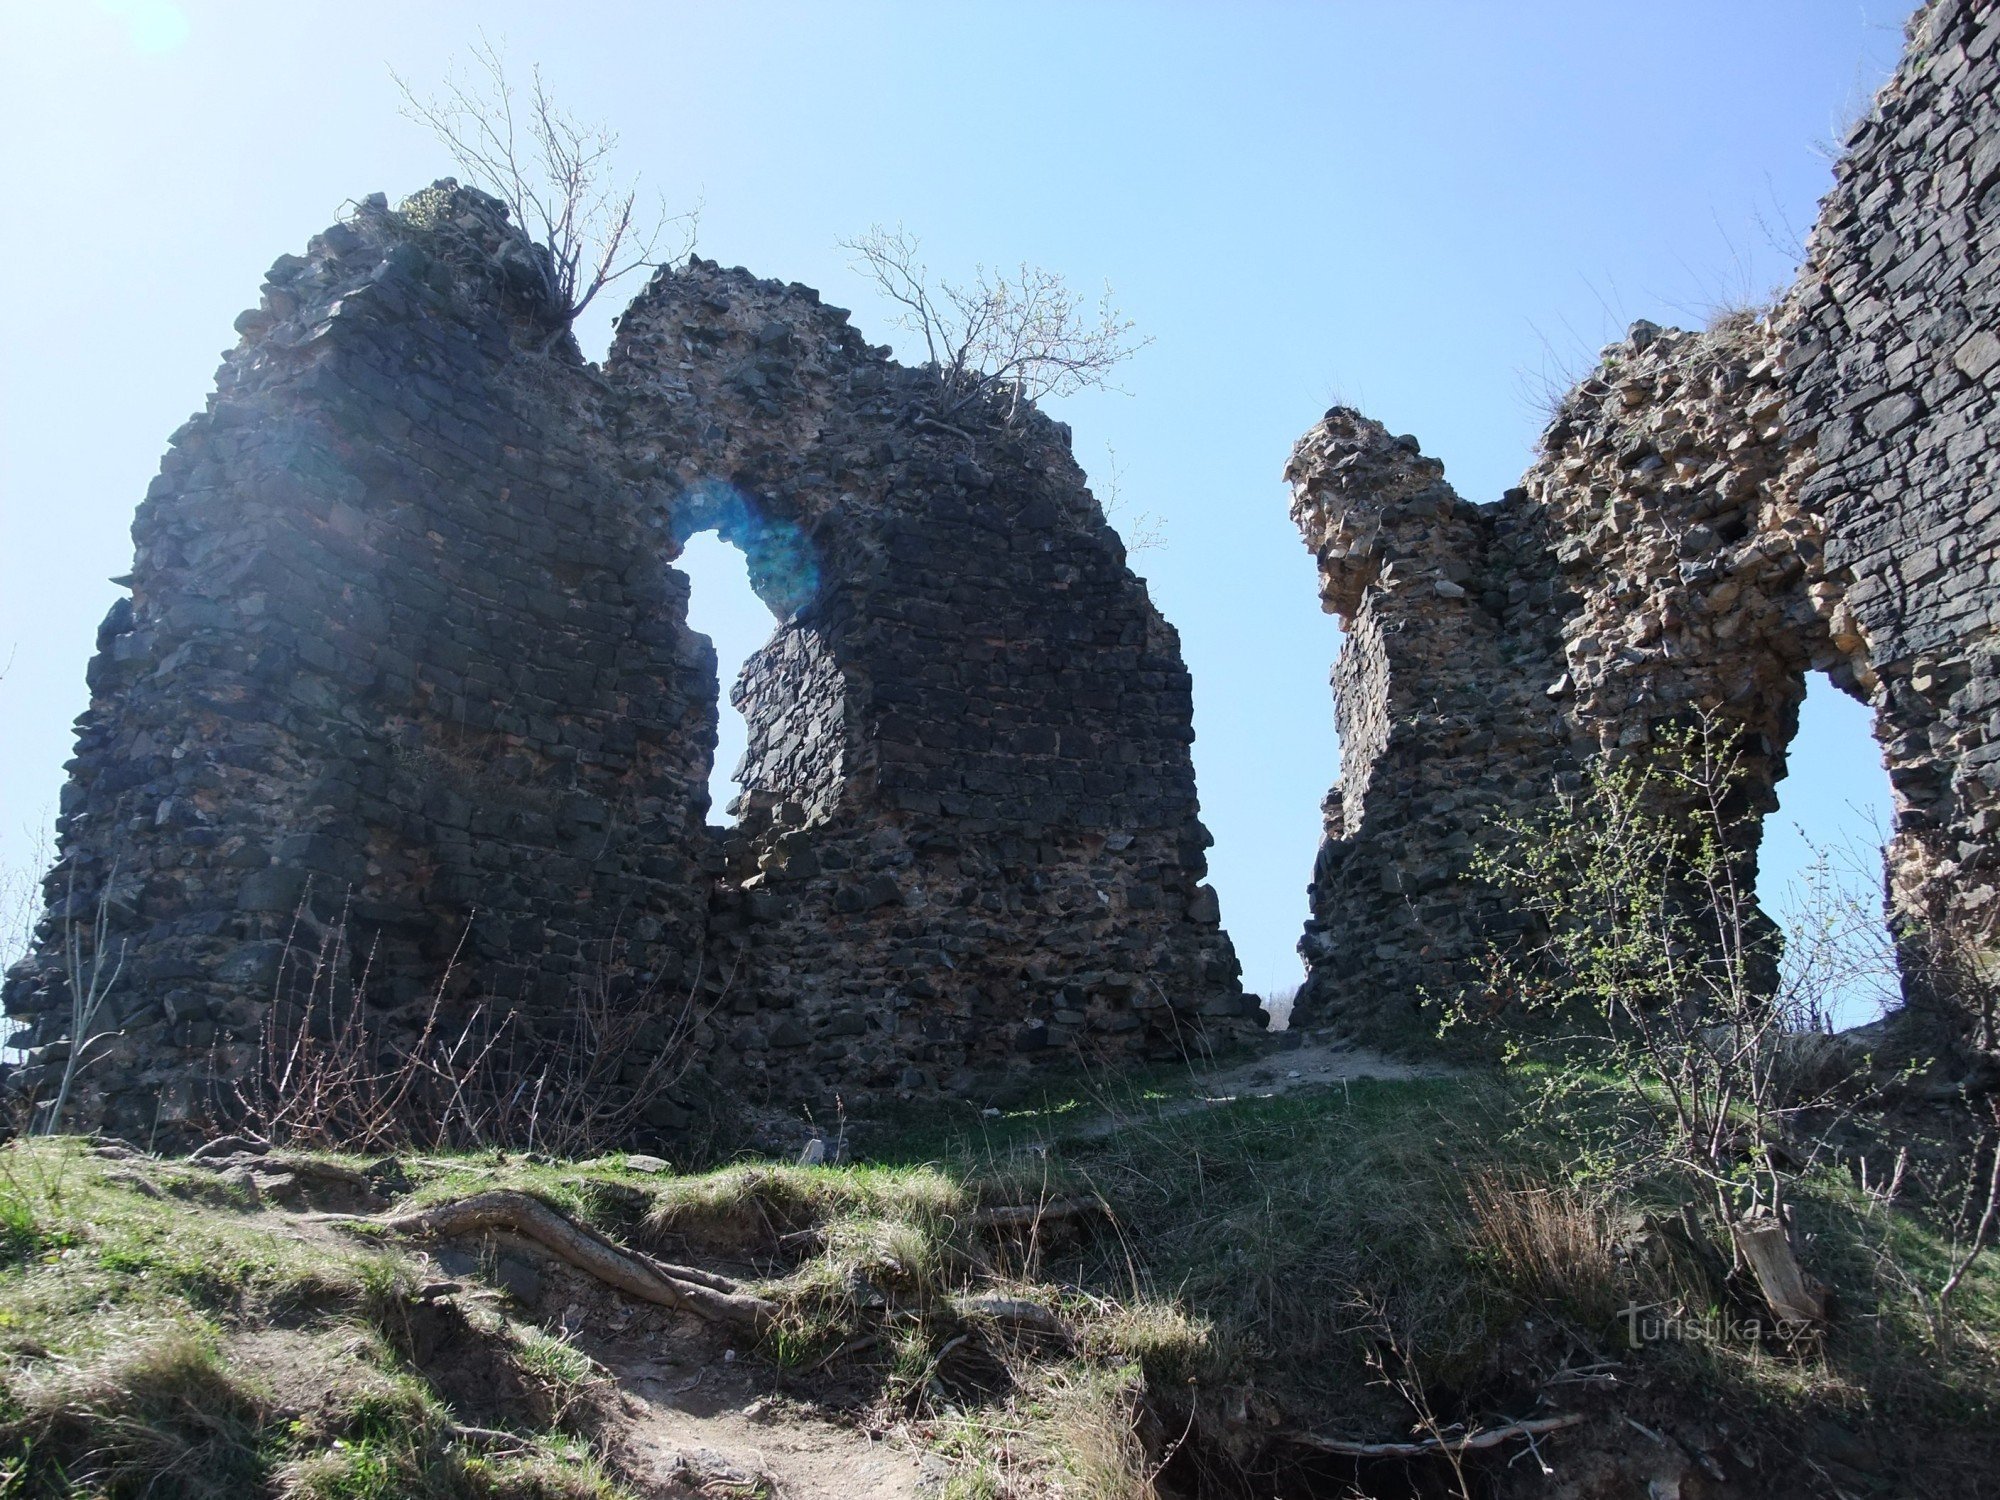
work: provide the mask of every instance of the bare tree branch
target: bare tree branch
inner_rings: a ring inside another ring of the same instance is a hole
[[[393,69],[390,74],[403,99],[403,115],[430,130],[451,154],[461,173],[504,203],[515,223],[546,250],[545,291],[566,330],[604,288],[634,271],[685,255],[693,247],[699,210],[673,214],[661,199],[656,214],[643,217],[638,209],[638,177],[621,182],[613,179],[617,134],[606,125],[582,121],[561,106],[545,86],[539,65],[531,68],[526,98],[519,101],[500,49],[482,34],[465,72],[453,64],[437,94],[423,95]],[[674,248],[663,257],[659,248],[672,237]]]
[[[1117,526],[1128,554],[1137,554],[1165,547],[1165,520],[1151,511],[1132,511],[1123,492],[1123,471],[1112,444],[1106,443],[1107,462],[1105,476],[1098,486],[1100,505],[1106,522]]]
[[[892,231],[876,225],[866,235],[840,243],[856,257],[853,262],[900,311],[898,325],[924,339],[927,361],[938,377],[937,415],[948,417],[989,394],[1007,393],[1007,419],[1017,417],[1023,403],[1082,390],[1109,388],[1109,372],[1152,341],[1135,335],[1135,325],[1116,309],[1109,287],[1094,305],[1055,272],[1023,263],[1013,275],[977,268],[969,285],[933,280],[918,255],[919,241],[900,227]]]

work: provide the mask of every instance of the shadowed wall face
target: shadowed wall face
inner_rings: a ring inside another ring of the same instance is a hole
[[[896,367],[810,291],[698,262],[658,277],[623,318],[606,374],[625,401],[622,437],[676,533],[710,524],[744,547],[754,583],[781,618],[771,642],[748,661],[731,697],[750,725],[737,826],[723,837],[712,933],[718,1013],[736,1018],[713,1067],[744,1090],[768,1099],[826,1099],[966,1087],[974,1072],[1074,1053],[1172,1055],[1256,1022],[1209,888],[1190,757],[1192,695],[1175,634],[1152,607],[1070,455],[1067,430],[1030,411],[1013,424],[978,406],[941,423],[925,415],[930,376]],[[813,578],[783,599],[761,577]]]
[[[585,366],[540,294],[533,247],[485,196],[443,183],[391,211],[379,198],[277,265],[205,412],[181,431],[135,523],[134,596],[104,623],[38,949],[7,979],[6,1004],[31,1050],[11,1082],[47,1098],[67,1056],[72,1020],[63,939],[105,915],[106,964],[125,959],[75,1102],[77,1119],[142,1138],[218,1112],[256,1075],[275,1002],[331,986],[384,1046],[504,1015],[521,1078],[534,1076],[579,1026],[585,992],[660,1009],[649,1045],[682,1046],[712,1079],[784,1104],[930,1089],[1068,1050],[1168,1052],[1253,1015],[1207,887],[1188,751],[1192,703],[1176,640],[1132,576],[1053,423],[973,412],[958,429],[922,425],[923,374],[898,369],[809,292],[700,263],[659,276],[630,311],[605,370]],[[671,565],[688,535],[712,527],[742,547],[779,628],[733,690],[751,726],[742,824],[726,835],[705,824],[718,697],[712,648],[686,626],[688,580]],[[663,1101],[645,1127],[668,1137],[690,1120],[684,1101]]]
[[[1465,505],[1409,440],[1338,408],[1302,440],[1292,459],[1293,514],[1320,561],[1325,601],[1351,632],[1334,680],[1345,755],[1313,884],[1300,1020],[1338,1019],[1377,1039],[1413,1040],[1429,1030],[1421,998],[1467,985],[1484,944],[1519,926],[1500,898],[1466,877],[1472,850],[1500,838],[1497,819],[1541,815],[1590,758],[1642,754],[1664,728],[1708,716],[1735,732],[1753,814],[1770,811],[1810,669],[1870,702],[1897,801],[1891,900],[1905,937],[1907,997],[1958,1035],[1993,1049],[1992,1018],[1933,988],[1937,936],[1991,948],[1996,917],[1996,656],[2000,338],[1992,332],[2000,289],[2000,13],[1957,0],[1938,0],[1915,19],[1905,61],[1851,141],[1796,286],[1766,318],[1731,317],[1698,334],[1639,324],[1559,406],[1523,485],[1492,506]]]
[[[483,1001],[523,1012],[525,1034],[562,1028],[573,985],[589,970],[638,977],[664,964],[677,985],[705,921],[697,800],[713,739],[713,676],[684,627],[685,589],[637,518],[584,414],[593,392],[575,360],[541,353],[562,338],[533,291],[532,248],[481,194],[431,190],[392,215],[378,200],[273,267],[260,308],[245,314],[207,410],[181,430],[136,520],[132,602],[106,620],[63,812],[47,945],[8,981],[8,1011],[59,1052],[69,1024],[65,979],[54,959],[61,923],[108,906],[110,941],[126,958],[104,1025],[123,1031],[84,1073],[83,1117],[137,1136],[210,1107],[251,1071],[272,996],[296,990],[332,929],[346,927],[336,984],[358,989],[385,1040],[409,1039],[440,992],[449,1014]]]
[[[2000,11],[1963,0],[1940,1],[1912,20],[1910,49],[1872,114],[1854,129],[1809,245],[1806,269],[1778,316],[1786,344],[1786,421],[1810,444],[1795,482],[1801,509],[1824,518],[1828,575],[1841,579],[1837,629],[1866,655],[1874,675],[1868,685],[1897,807],[1890,861],[1893,903],[1919,950],[1926,930],[1991,951],[2000,927],[2000,517]],[[1959,1014],[1950,994],[1909,994],[1954,1030],[1973,1030],[1987,1049],[2000,1050],[1993,1013]]]

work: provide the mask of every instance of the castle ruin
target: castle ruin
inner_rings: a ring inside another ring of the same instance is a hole
[[[297,968],[333,953],[380,1035],[411,1037],[446,1010],[516,1015],[526,1057],[561,1040],[581,990],[611,988],[659,1009],[639,1048],[681,1047],[719,1088],[791,1107],[955,1092],[1055,1057],[1164,1058],[1241,1037],[1262,1024],[1218,919],[1194,788],[1189,674],[1053,421],[1034,411],[927,415],[931,373],[900,367],[811,291],[698,261],[659,273],[626,312],[601,369],[576,354],[526,238],[485,195],[444,182],[392,210],[379,196],[275,266],[204,411],[180,430],[136,517],[130,590],[99,631],[37,947],[6,979],[5,1006],[28,1053],[12,1084],[45,1095],[73,1043],[66,942],[101,927],[121,966],[74,1104],[87,1123],[149,1139],[225,1110]],[[1874,113],[1854,129],[1797,283],[1772,311],[1685,333],[1640,322],[1559,405],[1523,484],[1490,505],[1461,500],[1417,442],[1336,407],[1292,455],[1293,510],[1347,639],[1334,679],[1344,772],[1326,804],[1296,1020],[1406,1045],[1430,1035],[1423,999],[1471,981],[1478,953],[1520,919],[1467,872],[1504,817],[1534,813],[1596,756],[1632,753],[1697,713],[1738,730],[1755,810],[1771,807],[1810,671],[1869,702],[1896,799],[1889,900],[1905,934],[1948,929],[1991,943],[2000,895],[2000,5],[1933,0]],[[776,630],[731,690],[751,729],[736,825],[708,822],[719,685],[711,645],[689,629],[682,545],[708,529],[741,546]],[[1912,987],[1912,1007],[1989,1052],[1995,1019]],[[644,1124],[666,1138],[688,1125],[686,1103],[663,1098]]]
[[[1219,920],[1194,793],[1190,683],[1173,633],[1130,571],[1055,422],[974,409],[945,424],[925,417],[928,374],[899,367],[813,292],[698,261],[659,274],[625,313],[603,369],[582,363],[541,291],[532,247],[485,195],[441,183],[393,211],[379,197],[275,266],[204,411],[180,430],[137,516],[131,594],[104,622],[62,808],[42,946],[7,980],[7,1014],[28,1026],[24,1086],[47,1085],[66,1060],[71,1009],[63,939],[101,917],[121,967],[77,1101],[82,1117],[140,1137],[218,1111],[253,1069],[275,995],[294,993],[337,929],[341,977],[390,1044],[481,1009],[515,1016],[525,1067],[570,1024],[580,990],[617,989],[660,1012],[639,1047],[682,1047],[715,1085],[745,1098],[817,1105],[944,1090],[1055,1054],[1175,1056],[1262,1021]],[[688,536],[712,528],[739,545],[777,628],[732,691],[751,728],[736,826],[708,825],[718,688],[713,648],[687,627],[688,579],[672,565]],[[663,1099],[651,1127],[672,1134],[686,1107]]]
[[[1319,562],[1323,600],[1348,632],[1334,679],[1344,772],[1326,805],[1326,833],[1313,876],[1302,1021],[1338,1021],[1372,1039],[1405,1041],[1435,1029],[1423,1000],[1475,981],[1478,952],[1520,920],[1467,873],[1472,852],[1501,836],[1496,819],[1534,817],[1589,758],[1641,751],[1666,728],[1705,718],[1727,727],[1741,752],[1752,814],[1770,811],[1811,670],[1870,704],[1896,804],[1887,883],[1893,920],[1907,940],[1948,931],[1990,948],[2000,919],[2000,196],[2000,6],[1941,0],[1918,13],[1900,69],[1850,136],[1795,285],[1767,314],[1736,313],[1695,334],[1638,323],[1559,404],[1522,485],[1491,505],[1461,500],[1417,443],[1343,408],[1329,412],[1292,454],[1293,515]],[[1959,1040],[1994,1049],[1994,1016],[1971,1013],[1906,973],[1906,997]]]

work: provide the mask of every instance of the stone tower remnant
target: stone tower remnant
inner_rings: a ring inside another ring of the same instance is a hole
[[[204,411],[179,430],[137,516],[131,588],[99,632],[37,948],[6,980],[5,1005],[28,1055],[13,1084],[48,1097],[72,1042],[64,941],[103,920],[117,973],[74,1099],[77,1120],[145,1140],[222,1113],[255,1070],[275,998],[334,975],[389,1044],[474,1014],[509,1015],[523,1078],[578,1024],[579,995],[614,990],[658,1007],[637,1049],[679,1047],[720,1088],[790,1106],[942,1090],[1058,1054],[1167,1055],[1257,1023],[1209,887],[1191,763],[1191,691],[1174,632],[1153,607],[1070,455],[1067,430],[1036,412],[924,417],[925,372],[900,368],[811,292],[697,261],[658,274],[624,316],[605,367],[584,364],[542,291],[534,247],[491,198],[445,181],[393,210],[379,196],[275,266]],[[712,646],[687,626],[688,579],[672,565],[687,537],[712,527],[742,547],[777,628],[733,690],[752,728],[737,827],[707,826],[718,689]],[[687,1125],[684,1106],[664,1099],[645,1126],[667,1136]]]
[[[1300,1021],[1337,1021],[1375,1040],[1413,1042],[1432,1029],[1421,998],[1470,982],[1477,953],[1519,920],[1466,873],[1472,850],[1500,836],[1497,818],[1536,813],[1589,758],[1644,748],[1664,726],[1707,713],[1737,731],[1753,810],[1770,810],[1811,670],[1872,705],[1897,812],[1888,870],[1892,913],[1907,945],[1940,935],[1990,949],[2000,931],[2000,282],[2000,7],[1977,0],[1935,0],[1914,18],[1903,63],[1850,137],[1794,287],[1767,313],[1727,315],[1699,334],[1639,323],[1558,406],[1522,485],[1488,506],[1459,499],[1415,441],[1337,408],[1301,440],[1288,467],[1295,519],[1320,565],[1323,600],[1348,632],[1333,684],[1344,759],[1312,881]],[[1911,1007],[1977,1047],[1995,1048],[1994,1020],[1931,988],[1906,968]]]

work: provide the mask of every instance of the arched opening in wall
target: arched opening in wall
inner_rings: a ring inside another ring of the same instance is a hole
[[[710,637],[718,657],[718,744],[710,775],[711,823],[733,824],[745,818],[761,828],[775,821],[797,826],[824,814],[836,800],[845,771],[846,683],[812,616],[823,590],[818,546],[796,521],[725,481],[711,480],[693,485],[676,497],[668,515],[681,569],[690,579],[689,626]]]
[[[719,690],[717,747],[709,778],[711,801],[709,823],[731,825],[736,819],[729,807],[742,789],[737,781],[747,743],[748,728],[742,712],[732,704],[732,689],[749,657],[763,647],[772,637],[773,613],[752,587],[745,553],[711,529],[689,538],[676,564],[690,578],[689,626],[710,639],[716,652]]]
[[[1765,819],[1759,857],[1758,900],[1785,933],[1783,991],[1818,1012],[1838,1031],[1874,1021],[1900,1001],[1898,970],[1883,911],[1882,849],[1892,830],[1890,788],[1872,728],[1872,712],[1819,673],[1812,673],[1787,757],[1786,775],[1776,784],[1777,810]]]

